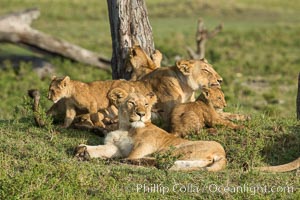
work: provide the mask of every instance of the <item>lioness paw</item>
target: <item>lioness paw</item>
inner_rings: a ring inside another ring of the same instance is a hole
[[[87,146],[83,144],[81,144],[75,148],[75,157],[79,160],[81,161],[90,160],[90,156],[87,150]]]

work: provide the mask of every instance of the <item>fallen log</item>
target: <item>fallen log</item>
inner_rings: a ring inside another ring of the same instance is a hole
[[[57,54],[75,61],[91,65],[107,71],[110,70],[110,61],[102,56],[97,54],[93,52],[68,42],[51,36],[35,29],[30,26],[33,20],[38,18],[41,12],[37,9],[30,9],[21,12],[13,13],[4,16],[0,18],[0,42],[5,42],[12,43],[32,49],[53,54]]]

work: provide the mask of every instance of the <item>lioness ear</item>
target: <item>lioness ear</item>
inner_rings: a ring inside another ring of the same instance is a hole
[[[149,103],[151,106],[155,104],[157,101],[157,96],[152,92],[148,93],[146,96],[148,99]]]
[[[202,61],[206,63],[208,63],[208,61],[204,58],[200,59],[200,61]]]
[[[52,75],[51,81],[56,80],[57,77],[54,75],[53,77]]]
[[[112,90],[111,90],[108,95],[108,97],[114,105],[118,107],[123,101],[127,98],[128,94],[126,91],[120,88],[116,88]]]
[[[154,50],[156,51],[152,54],[152,59],[155,65],[154,69],[152,66],[151,70],[152,68],[153,70],[157,68],[160,68],[161,66],[161,62],[163,57],[162,53],[158,50]]]
[[[210,95],[208,90],[204,90],[201,94],[201,97],[203,98],[201,98],[204,103],[208,103],[210,98]]]
[[[66,76],[62,79],[61,84],[63,87],[66,87],[70,81],[70,77],[68,76]]]
[[[177,68],[185,75],[190,75],[191,73],[191,67],[185,63],[184,63],[181,61],[177,61],[176,64]]]

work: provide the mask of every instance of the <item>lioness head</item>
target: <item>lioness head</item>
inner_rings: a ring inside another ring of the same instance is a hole
[[[223,108],[227,106],[225,99],[224,93],[223,93],[221,89],[216,87],[212,87],[212,88],[205,89],[199,96],[196,101],[200,100],[205,102],[208,101],[212,104],[216,111],[217,110],[223,110]]]
[[[145,96],[141,94],[135,93],[128,93],[124,90],[120,88],[114,88],[108,95],[108,96],[113,103],[114,104],[118,107],[119,123],[120,128],[122,124],[127,126],[136,127],[134,128],[144,127],[146,122],[150,122],[151,120],[151,110],[152,106],[156,103],[157,99],[154,93],[150,93]]]
[[[180,60],[175,63],[177,67],[183,75],[187,77],[187,81],[189,86],[194,90],[198,90],[200,88],[206,88],[214,86],[215,87],[220,87],[220,83],[221,83],[223,79],[222,78],[205,59],[200,59],[202,60]]]
[[[58,78],[54,76],[53,78],[52,76],[52,80],[49,87],[48,95],[48,99],[53,101],[55,103],[59,101],[60,99],[64,98],[69,97],[69,88],[70,78],[71,77],[67,76],[60,78]]]

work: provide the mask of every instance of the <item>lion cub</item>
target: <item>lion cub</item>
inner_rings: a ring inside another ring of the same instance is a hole
[[[161,52],[157,49],[150,58],[141,47],[140,45],[135,45],[129,49],[128,56],[126,62],[126,68],[125,66],[126,72],[127,72],[131,73],[131,77],[130,80],[132,81],[141,80],[143,77],[156,69],[160,68],[161,64],[162,56]]]
[[[222,109],[226,106],[226,102],[223,93],[220,88],[212,87],[214,88],[204,89],[207,91],[202,92],[195,102],[191,102],[187,103],[179,104],[173,109],[171,116],[171,132],[176,134],[178,136],[183,137],[187,135],[192,131],[197,131],[205,127],[213,127],[216,125],[223,125],[233,129],[239,129],[242,127],[233,123],[227,119],[225,119],[216,111],[222,112]]]
[[[66,76],[62,78],[53,77],[49,87],[48,99],[52,100],[54,102],[54,106],[48,112],[48,114],[55,114],[55,113],[59,107],[63,108],[65,111],[64,127],[66,128],[70,126],[74,119],[76,115],[81,114],[89,114],[92,123],[97,126],[104,127],[104,125],[102,122],[103,118],[102,114],[97,111],[109,108],[110,104],[108,100],[106,101],[101,97],[106,96],[112,85],[117,83],[119,80],[111,81],[96,81],[88,83],[81,82],[79,81],[71,80],[69,76]]]
[[[223,110],[227,105],[224,94],[221,89],[213,87],[213,88],[208,89],[209,96],[208,99],[212,104],[214,108],[220,116],[224,119],[226,119],[232,121],[246,121],[251,119],[251,117],[247,115],[233,113],[225,112]],[[206,100],[206,98],[204,94],[200,94],[196,100],[197,101],[199,100],[205,102]]]

